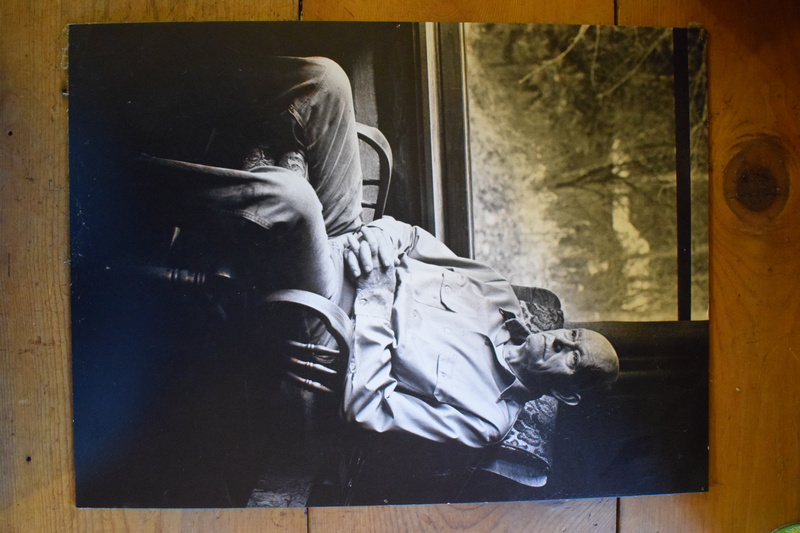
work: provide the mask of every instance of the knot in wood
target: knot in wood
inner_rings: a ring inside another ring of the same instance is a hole
[[[750,167],[746,167],[741,170],[736,187],[736,197],[743,206],[753,211],[763,211],[775,202],[776,197],[781,193],[774,176],[768,168],[760,165],[755,165]]]
[[[788,154],[780,139],[773,136],[762,135],[748,140],[737,145],[737,151],[725,167],[723,181],[725,198],[730,208],[742,219],[755,223],[762,223],[772,219],[784,208],[789,192],[789,172],[787,168]]]

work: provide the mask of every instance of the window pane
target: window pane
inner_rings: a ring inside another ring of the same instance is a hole
[[[492,265],[516,284],[549,288],[560,296],[568,320],[674,320],[677,315],[677,251],[675,211],[675,148],[671,29],[473,24],[465,28],[471,159],[476,258]],[[706,249],[706,219],[695,217],[695,248]],[[696,308],[707,307],[707,288]]]

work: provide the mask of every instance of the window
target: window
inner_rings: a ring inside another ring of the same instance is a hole
[[[559,295],[569,320],[583,321],[614,320],[631,321],[706,318],[708,305],[707,160],[704,121],[705,107],[704,54],[700,32],[672,29],[571,26],[469,24],[440,26],[441,81],[450,91],[441,90],[444,161],[459,160],[458,140],[446,138],[462,131],[467,164],[462,173],[443,172],[444,190],[467,203],[460,214],[445,202],[446,224],[445,238],[450,246],[494,267],[517,285],[546,287]],[[463,75],[463,93],[453,91],[452,71]],[[462,108],[467,118],[461,131],[455,117]]]

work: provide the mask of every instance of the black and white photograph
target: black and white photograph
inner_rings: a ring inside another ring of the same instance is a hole
[[[71,25],[68,58],[73,429],[77,507],[297,507],[551,500],[696,492],[708,490],[708,172],[705,35],[701,29],[468,23],[203,22]]]

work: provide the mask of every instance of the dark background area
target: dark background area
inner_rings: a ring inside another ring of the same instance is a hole
[[[196,162],[214,126],[234,127],[251,119],[253,101],[257,104],[264,63],[273,55],[326,56],[340,63],[353,81],[357,120],[380,127],[395,150],[394,186],[388,209],[419,224],[419,153],[417,138],[419,115],[413,24],[304,24],[302,38],[292,23],[104,25],[74,26],[70,30],[70,144],[74,423],[78,505],[85,506],[243,506],[271,449],[287,450],[298,447],[303,419],[276,395],[281,371],[266,347],[247,344],[252,332],[230,316],[222,320],[205,293],[164,290],[131,274],[127,267],[164,261],[173,207],[159,197],[134,161],[141,152]]]
[[[257,84],[260,58],[269,55],[324,55],[338,61],[353,79],[358,120],[381,127],[395,152],[395,179],[387,213],[410,223],[421,223],[420,102],[415,25],[382,23],[345,26],[304,23],[301,39],[294,24],[206,24],[102,25],[70,28],[70,152],[74,417],[77,497],[78,506],[242,506],[264,464],[277,461],[297,447],[303,433],[296,407],[275,397],[281,367],[268,356],[269,348],[248,339],[242,323],[221,321],[202,294],[166,293],[133,277],[118,276],[118,266],[156,259],[164,245],[162,226],[168,206],[159,205],[138,178],[132,161],[140,151],[176,157],[208,134],[197,123],[241,106],[215,90],[227,83],[225,74],[245,69]],[[579,497],[690,491],[704,489],[707,476],[707,322],[689,325],[690,334],[671,323],[658,326],[608,326],[610,339],[619,347],[624,375],[612,393],[560,412],[554,470],[546,487],[530,490],[473,469],[477,454],[460,446],[443,446],[402,438],[375,438],[366,455],[350,503],[394,503]],[[348,446],[337,440],[333,454]],[[315,504],[331,504],[320,497]]]

